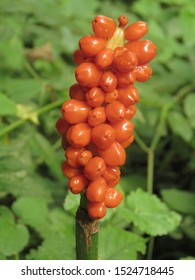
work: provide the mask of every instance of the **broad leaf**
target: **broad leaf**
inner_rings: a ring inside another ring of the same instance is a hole
[[[143,254],[145,253],[146,248],[145,244],[147,240],[143,238],[138,235],[135,234],[113,226],[109,226],[101,229],[99,235],[99,258],[105,260],[130,260],[137,259],[137,253],[139,252]]]
[[[125,214],[124,212],[125,217],[142,231],[153,236],[162,235],[168,234],[168,233],[173,231],[179,225],[181,218],[176,212],[170,211],[166,204],[161,201],[156,195],[152,195],[140,189],[136,189],[138,190],[132,192],[127,198],[127,208]]]
[[[191,127],[187,119],[180,113],[175,111],[172,111],[168,113],[168,122],[173,132],[174,133],[180,136],[184,141],[188,142],[192,139],[193,135],[193,132]]]
[[[23,225],[18,223],[18,224],[15,223],[13,214],[12,213],[9,209],[4,206],[1,206],[0,209],[0,253],[4,255],[5,256],[11,256],[16,254],[20,252],[24,249],[28,242],[29,238],[29,234],[27,228]]]
[[[195,109],[194,111],[195,105],[195,93],[189,93],[186,97],[184,101],[184,110],[189,120],[192,127],[195,128]]]
[[[166,189],[161,191],[163,199],[170,208],[181,213],[195,216],[195,194],[191,192],[178,190],[176,189]]]
[[[1,93],[0,94],[0,116],[11,115],[15,115],[17,111],[16,109],[16,105],[13,101],[12,99],[8,98],[5,94]]]

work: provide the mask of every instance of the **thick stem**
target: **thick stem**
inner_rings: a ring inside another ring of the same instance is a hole
[[[98,235],[99,227],[98,220],[94,220],[90,219],[86,210],[85,205],[85,198],[83,194],[81,197],[81,203],[77,211],[76,216],[76,256],[77,260],[97,260],[98,258]]]

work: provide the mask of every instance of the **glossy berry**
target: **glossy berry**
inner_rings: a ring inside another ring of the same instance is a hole
[[[106,121],[106,117],[105,108],[101,106],[99,107],[97,107],[90,111],[89,112],[88,117],[88,121],[89,125],[93,126],[93,127],[103,123]]]
[[[75,77],[77,81],[81,86],[92,87],[97,87],[99,84],[99,82],[103,73],[92,63],[83,63],[79,65],[78,65],[75,71]]]
[[[137,57],[135,53],[130,51],[129,49],[122,47],[120,47],[115,50],[114,55],[113,63],[116,68],[121,72],[128,72],[132,70],[138,63],[138,61]]]
[[[103,177],[99,177],[99,178],[90,182],[87,188],[86,192],[86,196],[89,201],[94,202],[102,202],[104,201],[107,189],[107,185],[106,181]]]
[[[116,29],[116,24],[114,20],[105,16],[101,15],[97,16],[96,16],[92,22],[92,27],[94,32],[98,37],[107,39],[112,37]]]
[[[90,142],[91,138],[91,127],[86,123],[78,123],[69,128],[67,132],[67,139],[70,144],[74,147],[83,147],[87,146]]]
[[[139,100],[139,93],[137,89],[137,88],[132,85],[130,85],[130,86],[126,88],[122,88],[118,89],[118,96],[119,94],[118,100],[123,104],[126,106],[130,106],[136,104]]]
[[[124,105],[124,104],[117,100],[111,103],[106,106],[106,115],[108,120],[112,123],[118,122],[118,121],[122,120],[125,116],[126,109]]]
[[[73,99],[81,101],[85,101],[85,93],[83,89],[79,84],[76,83],[72,85],[69,90],[69,94],[71,99]]]
[[[103,176],[105,179],[107,183],[108,183],[115,181],[119,176],[120,178],[121,171],[120,173],[120,169],[116,166],[117,167],[113,167],[107,166],[105,173],[104,172]]]
[[[117,78],[118,86],[119,87],[128,87],[128,86],[133,84],[136,80],[136,74],[133,69],[132,71],[128,72],[123,72],[115,71],[115,74]]]
[[[98,151],[100,155],[104,160],[106,164],[107,165],[112,167],[119,166],[123,165],[125,162],[126,158],[126,154],[124,148],[119,143],[115,141],[106,149],[98,149]]]
[[[99,177],[103,175],[106,170],[106,166],[104,161],[102,157],[97,156],[95,157],[94,157],[88,161],[84,168],[84,173],[86,177],[90,180],[95,180],[99,178]]]
[[[84,150],[84,148],[77,148],[70,146],[66,149],[65,154],[66,158],[69,165],[75,168],[76,168],[80,167],[78,161],[79,156]]]
[[[132,71],[135,73],[136,77],[136,81],[140,82],[144,82],[148,80],[151,76],[152,75],[152,71],[151,67],[147,64],[144,65],[135,67],[136,68]]]
[[[155,57],[156,53],[156,46],[149,40],[142,40],[138,41],[135,41],[127,43],[125,46],[127,48],[132,52],[136,54],[138,61],[138,65],[141,65],[146,64],[152,60]]]
[[[71,192],[75,194],[79,194],[80,193],[87,187],[88,183],[88,182],[87,178],[84,175],[80,174],[82,175],[75,176],[71,178],[68,184],[68,186]]]
[[[92,152],[88,150],[85,150],[81,152],[78,157],[77,161],[79,165],[83,166],[87,164],[88,162],[93,156]]]
[[[148,31],[148,27],[147,23],[142,21],[137,21],[139,22],[136,22],[132,24],[125,28],[124,33],[125,39],[129,41],[134,41],[138,40],[145,35]]]
[[[115,101],[116,99],[117,101],[118,96],[118,92],[116,89],[113,91],[105,93],[105,102],[107,103],[111,103]]]
[[[100,80],[100,85],[105,92],[111,92],[115,90],[117,85],[117,79],[115,75],[110,71],[106,71],[108,72],[105,72],[102,76]]]
[[[90,89],[86,94],[86,101],[90,106],[95,107],[101,106],[104,101],[104,93],[101,88],[97,87],[94,87]]]
[[[62,108],[62,113],[65,120],[70,124],[76,124],[80,122],[86,122],[88,117],[88,114],[91,108],[86,102],[81,101],[73,99],[70,99],[63,103]]]
[[[105,48],[106,44],[106,40],[103,39],[92,35],[87,35],[82,38],[81,38],[79,42],[79,46],[82,52],[88,57],[92,57],[96,55],[102,50]]]
[[[119,27],[124,28],[126,24],[127,26],[128,22],[128,18],[124,15],[122,15],[118,17],[119,25]]]
[[[67,178],[71,178],[75,176],[80,175],[82,173],[81,169],[75,168],[73,168],[73,167],[69,165],[67,161],[65,161],[63,162],[61,167],[64,174]]]
[[[92,129],[91,135],[91,139],[96,146],[102,149],[107,149],[115,140],[115,131],[110,125],[106,124],[100,124]]]
[[[88,57],[79,49],[75,51],[73,55],[74,60],[78,65],[85,62],[94,62],[94,58],[92,57]]]
[[[111,125],[114,128],[115,132],[115,140],[119,142],[119,143],[122,142],[127,141],[132,134],[133,132],[134,126],[129,120],[125,119],[124,119],[120,121]]]
[[[120,143],[121,145],[124,149],[128,147],[134,140],[134,135],[132,135],[129,137],[130,138],[125,141]]]
[[[114,53],[112,49],[110,48],[106,48],[99,52],[95,58],[95,62],[97,66],[101,68],[105,68],[111,65],[113,61]]]
[[[111,208],[118,206],[123,198],[123,194],[119,191],[116,189],[112,188],[108,188],[106,194],[105,199],[105,203],[106,207]]]
[[[68,124],[66,120],[62,117],[58,118],[58,119],[56,123],[56,128],[59,134],[61,135],[65,135],[67,131],[70,126],[70,124]]]
[[[106,214],[106,207],[104,203],[105,202],[88,202],[87,207],[88,214],[91,219],[99,219],[103,218]]]

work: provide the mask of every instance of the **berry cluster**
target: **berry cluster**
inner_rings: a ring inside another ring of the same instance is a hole
[[[138,21],[126,27],[128,19],[123,15],[118,18],[119,22],[119,28],[113,19],[103,16],[96,16],[92,22],[93,35],[87,35],[80,39],[79,44],[79,49],[74,52],[74,59],[77,64],[75,71],[75,77],[77,82],[71,86],[69,91],[70,99],[65,102],[62,106],[62,117],[57,120],[56,127],[62,138],[62,145],[65,151],[66,160],[62,163],[62,169],[64,173],[69,179],[69,188],[72,193],[78,194],[84,191],[88,202],[87,207],[88,215],[93,219],[99,219],[105,216],[107,207],[111,208],[118,206],[123,198],[123,194],[114,187],[120,182],[120,171],[119,167],[125,163],[126,156],[125,148],[133,142],[134,138],[133,132],[134,126],[131,121],[136,111],[135,105],[139,99],[139,93],[137,89],[134,85],[135,81],[142,82],[148,80],[153,73],[148,63],[153,59],[156,53],[156,47],[150,40],[139,40],[148,32],[148,25],[144,22]]]

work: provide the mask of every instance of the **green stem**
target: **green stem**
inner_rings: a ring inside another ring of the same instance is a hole
[[[135,140],[139,146],[144,152],[149,153],[149,148],[140,137],[134,130],[134,134]]]
[[[98,220],[94,220],[90,219],[87,213],[86,208],[86,199],[84,194],[82,195],[81,196],[81,202],[76,214],[76,256],[77,260],[97,260],[98,258],[98,235],[99,227]]]
[[[153,187],[154,171],[154,152],[151,148],[148,153],[148,157],[147,172],[147,192],[151,194],[153,193]]]
[[[25,119],[20,119],[14,122],[1,130],[0,131],[0,137],[1,137],[10,132],[21,126],[26,123],[26,122],[30,120],[30,116],[35,114],[38,116],[44,113],[49,111],[54,108],[59,106],[60,105],[64,102],[64,98],[51,103],[44,106],[36,110],[31,112],[29,115],[29,117],[23,118]]]
[[[154,244],[155,238],[152,236],[151,236],[148,244],[147,253],[147,260],[152,260],[153,254]]]

